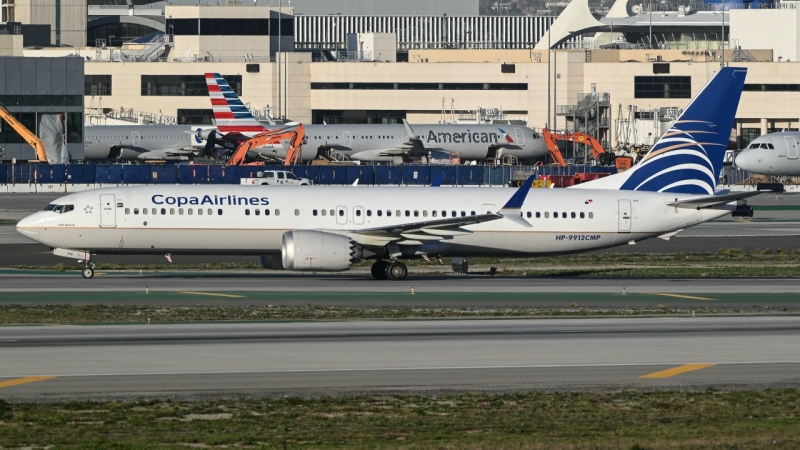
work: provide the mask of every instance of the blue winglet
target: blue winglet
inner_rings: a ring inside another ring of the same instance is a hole
[[[442,175],[441,173],[437,175],[431,183],[430,187],[440,187],[443,180],[443,173]]]
[[[515,193],[503,207],[502,209],[505,210],[520,209],[524,202],[530,190],[536,175],[534,174],[529,177],[518,189]]]

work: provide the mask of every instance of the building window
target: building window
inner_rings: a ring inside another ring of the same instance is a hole
[[[232,36],[276,36],[280,34],[284,36],[294,36],[294,19],[282,19],[279,24],[279,19],[254,18],[244,19],[222,18],[196,19],[190,18],[188,19],[167,19],[166,24],[166,29],[169,34],[180,35]]]
[[[691,77],[687,76],[635,76],[635,98],[691,98]]]
[[[363,82],[359,83],[339,82],[315,82],[311,83],[311,90],[512,90],[523,91],[528,90],[528,83],[402,83],[380,82]]]
[[[84,75],[84,96],[107,96],[112,95],[112,75]]]
[[[178,124],[195,125],[209,125],[213,124],[213,109],[177,109],[177,118]]]
[[[328,124],[402,124],[404,119],[406,119],[406,111],[380,110],[312,110],[312,123],[317,124],[327,123]],[[353,139],[359,139],[359,136],[353,136]]]
[[[204,75],[141,75],[141,96],[208,96],[208,91]],[[223,77],[228,83],[237,95],[242,96],[242,75],[223,75]]]
[[[800,92],[800,84],[745,84],[743,90],[746,91],[773,92]]]
[[[66,126],[67,130],[67,143],[83,143],[84,139],[83,130],[83,124],[84,122],[83,113],[79,112],[70,112],[66,114],[67,122]]]

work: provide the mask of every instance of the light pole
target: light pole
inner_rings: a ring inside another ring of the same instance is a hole
[[[724,54],[725,46],[725,19],[724,15],[725,11],[725,4],[723,0],[721,13],[722,19],[722,26],[721,31],[722,35],[721,44],[721,67],[725,67],[725,52]]]
[[[548,35],[548,65],[547,84],[548,88],[547,93],[548,99],[547,112],[546,127],[549,129],[552,123],[550,122],[551,118],[551,31],[552,19],[548,16],[548,22],[549,22],[547,31]]]
[[[652,0],[650,0],[649,7],[649,46],[651,50],[652,48]]]

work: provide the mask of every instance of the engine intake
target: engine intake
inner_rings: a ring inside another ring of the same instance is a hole
[[[344,271],[363,258],[363,250],[353,241],[345,236],[337,234],[317,231],[303,230],[296,230],[283,233],[281,249],[283,266],[286,270],[305,271]]]

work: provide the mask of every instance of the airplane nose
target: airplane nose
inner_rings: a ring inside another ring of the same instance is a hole
[[[735,166],[748,171],[754,161],[754,158],[752,152],[744,151],[735,156],[734,162]]]
[[[40,213],[38,212],[24,218],[16,224],[16,228],[17,232],[28,238],[37,242],[39,242],[39,236],[38,227],[35,227],[37,221],[37,217]]]

